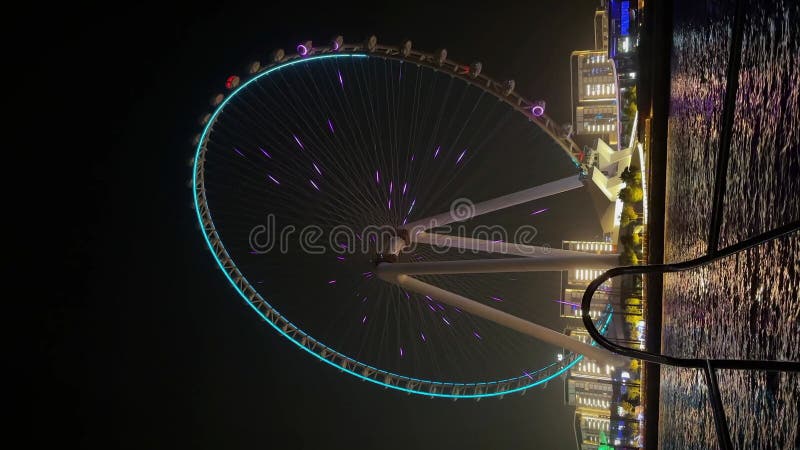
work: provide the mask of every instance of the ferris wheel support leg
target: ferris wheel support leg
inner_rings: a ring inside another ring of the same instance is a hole
[[[622,357],[613,354],[605,349],[587,344],[548,328],[488,306],[468,298],[421,281],[404,274],[385,274],[379,273],[379,277],[386,281],[393,283],[407,290],[423,295],[427,295],[441,302],[516,331],[542,341],[583,355],[588,358],[598,362],[618,367],[625,361]]]
[[[576,175],[575,175],[516,192],[475,204],[464,203],[465,211],[456,210],[421,219],[409,223],[403,228],[409,231],[409,238],[414,241],[416,234],[432,228],[442,226],[517,205],[582,187],[584,182]],[[453,206],[459,206],[455,201]]]
[[[510,242],[486,240],[466,237],[424,232],[417,233],[415,237],[415,242],[429,245],[437,247],[456,248],[474,252],[476,251],[530,257],[580,255],[585,256],[587,252],[521,244]]]
[[[506,258],[441,261],[400,263],[379,263],[376,269],[376,274],[395,275],[403,274],[414,275],[484,273],[538,272],[543,271],[558,271],[574,269],[609,269],[617,266],[619,255],[613,254],[600,255],[583,253],[578,255],[567,255],[545,256],[530,258]]]

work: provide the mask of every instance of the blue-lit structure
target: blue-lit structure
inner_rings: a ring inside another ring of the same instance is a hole
[[[641,19],[636,1],[628,0],[609,0],[607,7],[607,12],[609,24],[608,49],[609,58],[613,60],[616,70],[617,83],[620,96],[619,106],[620,110],[621,138],[624,142],[628,142],[634,125],[636,121],[634,115],[626,112],[632,109],[627,102],[635,102],[635,97],[631,91],[637,86],[639,32]]]
[[[343,59],[415,57],[419,64],[430,64],[440,70],[449,70],[464,81],[477,85],[511,105],[521,114],[525,115],[555,141],[576,164],[581,150],[545,115],[543,102],[531,102],[505,89],[505,85],[480,74],[460,73],[464,66],[434,56],[406,49],[404,53],[393,47],[372,46],[368,51],[361,47],[338,43],[329,47],[315,48],[308,42],[298,46],[298,54],[285,56],[282,51],[276,53],[271,64],[257,69],[249,80],[229,84],[230,94],[225,98],[214,97],[214,111],[204,119],[203,131],[196,139],[192,181],[195,213],[205,241],[216,263],[239,296],[266,322],[288,340],[321,361],[359,379],[411,394],[448,398],[467,398],[500,397],[544,384],[568,370],[582,359],[582,355],[568,354],[539,369],[511,378],[466,383],[446,382],[416,378],[387,371],[364,363],[338,352],[297,327],[272,306],[268,300],[251,284],[237,266],[219,236],[207,201],[205,185],[205,166],[208,140],[216,121],[231,101],[259,80],[275,74],[288,67],[328,60]],[[610,309],[597,323],[604,332],[613,316]]]
[[[636,3],[629,0],[609,0],[607,9],[609,25],[609,41],[608,45],[609,57],[616,60],[618,56],[633,52],[634,48],[638,45],[638,9]]]

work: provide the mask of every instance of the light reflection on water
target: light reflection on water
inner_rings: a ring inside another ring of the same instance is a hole
[[[725,246],[800,218],[800,6],[797,1],[762,1],[749,12],[745,35],[732,150],[727,177],[726,203],[720,245]],[[662,350],[670,355],[800,360],[800,234],[794,234],[692,272],[665,276]],[[731,18],[676,17],[673,47],[667,190],[666,259],[670,262],[689,259],[705,254],[714,179],[713,169],[718,148]],[[718,378],[735,447],[751,449],[800,448],[800,375],[721,371]],[[716,447],[715,429],[701,371],[664,368],[661,376],[660,447],[666,449],[703,449]]]

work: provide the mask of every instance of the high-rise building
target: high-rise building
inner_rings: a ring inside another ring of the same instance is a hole
[[[561,306],[560,317],[565,318],[580,320],[583,312],[581,306],[580,307],[585,289],[576,289],[566,288],[563,292],[563,300],[560,304]],[[609,293],[604,291],[597,291],[593,297],[590,310],[590,317],[596,320],[603,316],[611,297]]]
[[[564,398],[565,404],[576,408],[576,437],[581,449],[596,449],[610,435],[611,427],[611,412],[613,407],[614,391],[614,380],[615,368],[598,364],[585,358],[570,368],[564,383]],[[588,342],[590,337],[584,328],[574,328],[564,331],[569,335],[584,342]]]
[[[611,382],[584,380],[575,377],[571,377],[566,381],[565,398],[566,403],[571,406],[579,406],[586,410],[591,409],[596,409],[606,413],[610,412],[611,404],[611,399],[613,395],[613,386]]]
[[[627,65],[628,62],[634,62],[625,60],[624,62],[618,57],[623,56],[623,60],[629,55],[635,53],[635,49],[638,45],[638,5],[636,1],[626,0],[609,0],[606,12],[608,27],[608,38],[607,49],[610,57],[616,60],[619,65]]]
[[[562,272],[562,317],[575,317],[575,312],[571,311],[565,315],[565,306],[570,307],[581,302],[583,292],[590,282],[605,271],[601,269],[577,268]],[[562,249],[597,254],[615,254],[617,250],[616,244],[603,241],[562,241]],[[592,308],[598,312],[603,310],[607,304],[613,300],[612,296],[614,277],[601,285],[593,297]],[[580,313],[576,316],[580,318]]]
[[[571,367],[564,380],[564,404],[576,407],[576,438],[581,449],[598,449],[602,443],[607,443],[611,432],[611,415],[614,404],[617,371],[614,367],[583,358]],[[583,312],[580,305],[587,285],[604,271],[600,269],[578,269],[568,270],[562,274],[563,299],[560,303],[562,317],[570,319],[571,326],[565,330],[565,334],[584,343],[591,343],[591,338],[586,329],[576,323],[580,320]],[[617,250],[616,245],[605,241],[562,241],[562,249],[599,254],[614,254]],[[613,279],[603,284],[594,295],[589,315],[597,320],[601,318],[614,298],[612,286]]]
[[[576,51],[572,53],[577,71],[576,74],[578,86],[577,93],[578,102],[593,102],[614,101],[616,98],[616,87],[613,63],[610,61],[606,52],[601,50],[588,50],[584,51]]]
[[[581,135],[595,135],[601,137],[616,133],[617,121],[617,105],[597,104],[596,105],[576,106],[575,115],[575,132]]]
[[[610,432],[610,427],[611,421],[608,414],[600,414],[589,412],[577,412],[576,417],[577,425],[576,430],[580,433],[578,437],[582,450],[593,450],[598,449],[601,444],[607,443]]]
[[[573,122],[576,136],[586,136],[590,141],[599,137],[612,145],[617,145],[618,125],[617,90],[616,73],[613,61],[609,59],[607,49],[576,51],[572,52],[570,63],[571,68],[572,98],[574,111]]]
[[[581,241],[562,241],[562,249],[600,254],[617,254],[616,241],[622,204],[617,197],[622,185],[620,174],[629,164],[635,142],[636,116],[635,112],[636,50],[638,43],[638,7],[635,0],[602,0],[594,15],[594,49],[571,52],[570,65],[574,139],[583,149],[582,162],[593,167],[588,174],[594,188],[590,192],[600,215],[605,240],[593,242]],[[575,430],[578,447],[583,450],[596,450],[616,446],[629,439],[630,430],[619,415],[624,378],[630,376],[623,370],[583,358],[572,366],[564,378],[564,403],[575,407]],[[587,344],[592,339],[580,324],[584,312],[581,308],[584,292],[589,283],[605,271],[588,267],[562,272],[562,298],[560,302],[560,315],[569,324],[565,334]],[[609,309],[609,305],[619,305],[619,278],[610,278],[594,294],[588,315],[597,323]]]
[[[586,269],[578,268],[567,271],[567,283],[572,286],[584,288],[588,286],[590,282],[602,274],[606,270],[598,269]],[[610,285],[609,280],[603,285]]]
[[[608,242],[596,241],[574,241],[568,240],[566,241],[562,241],[562,248],[566,250],[589,252],[601,254],[612,254],[616,252],[616,244]]]

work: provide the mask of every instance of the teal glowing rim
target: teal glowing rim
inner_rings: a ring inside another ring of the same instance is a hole
[[[224,107],[238,93],[257,80],[274,72],[298,64],[318,60],[338,58],[366,58],[370,55],[356,53],[337,53],[312,56],[291,60],[258,73],[252,78],[239,86],[217,106],[204,127],[197,144],[193,164],[194,206],[200,228],[207,245],[218,266],[231,285],[250,308],[279,333],[300,348],[328,365],[361,379],[381,386],[413,394],[444,398],[477,398],[501,396],[523,391],[545,383],[567,371],[582,359],[583,355],[574,356],[574,359],[547,377],[532,381],[528,384],[500,391],[475,393],[446,393],[410,388],[382,381],[378,378],[363,375],[317,353],[290,335],[275,323],[279,319],[291,325],[300,335],[310,336],[292,324],[265,300],[261,299],[266,306],[273,312],[277,319],[271,319],[252,302],[226,269],[211,241],[209,229],[215,231],[212,221],[210,226],[204,225],[200,204],[200,190],[197,185],[198,163],[210,129]],[[316,343],[361,367],[369,368],[378,374],[395,378],[399,380],[419,383],[424,386],[461,386],[473,388],[489,387],[505,382],[510,383],[529,377],[522,375],[516,378],[486,382],[464,383],[445,382],[419,379],[386,371],[366,364],[342,354],[316,340]],[[613,313],[609,311],[599,332],[604,333],[610,322]],[[559,363],[553,363],[533,372],[538,373]],[[217,239],[223,253],[228,254],[221,240]],[[257,292],[250,284],[242,273],[242,281]],[[231,263],[237,272],[241,273],[231,259]],[[564,361],[570,360],[566,355]]]

